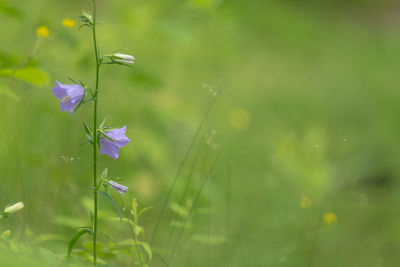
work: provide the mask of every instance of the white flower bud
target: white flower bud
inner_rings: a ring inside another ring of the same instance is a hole
[[[115,53],[111,55],[113,56],[112,57],[113,61],[120,62],[120,63],[133,64],[135,60],[135,57],[125,54]]]
[[[16,203],[12,205],[5,208],[4,213],[10,213],[8,214],[14,213],[22,209],[23,207],[24,209],[24,204],[23,202],[19,202],[17,203]]]

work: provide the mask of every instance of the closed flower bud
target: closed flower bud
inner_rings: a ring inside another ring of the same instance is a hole
[[[80,16],[79,17],[81,21],[85,24],[87,25],[85,26],[92,26],[94,21],[93,20],[93,16],[89,13],[85,11],[82,11],[82,15]]]
[[[111,57],[113,61],[123,63],[129,64],[133,64],[136,58],[131,55],[117,53],[113,53]]]
[[[16,212],[22,209],[23,207],[24,209],[24,204],[23,202],[19,202],[17,203],[16,203],[12,205],[5,208],[4,213],[6,213],[11,214]]]
[[[110,185],[114,190],[122,195],[124,195],[127,191],[128,193],[128,187],[125,186],[117,183],[111,180],[107,182],[110,184]]]

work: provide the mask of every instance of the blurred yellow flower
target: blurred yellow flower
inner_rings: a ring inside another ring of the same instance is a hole
[[[74,27],[76,24],[77,23],[73,20],[68,19],[64,19],[62,23],[63,26],[70,28]]]
[[[232,126],[236,129],[241,130],[246,128],[250,125],[251,121],[251,117],[249,113],[249,112],[242,108],[239,108],[232,110],[230,114],[230,122]]]
[[[300,206],[303,208],[309,208],[307,207],[311,206],[312,202],[309,198],[305,197],[303,197],[300,201]]]
[[[324,216],[324,222],[328,225],[330,225],[337,222],[337,217],[335,213],[329,212],[330,213],[325,213]]]
[[[50,32],[47,26],[42,26],[38,27],[36,31],[37,35],[37,36],[46,38],[47,37],[50,35]]]

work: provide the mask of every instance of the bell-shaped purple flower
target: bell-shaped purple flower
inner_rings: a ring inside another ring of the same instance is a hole
[[[83,98],[85,93],[83,87],[79,85],[75,84],[68,85],[66,84],[62,84],[57,81],[56,80],[56,85],[52,90],[53,93],[55,97],[56,97],[60,100],[60,104],[61,110],[62,112],[67,111],[68,111],[72,114],[75,107]]]
[[[108,182],[113,189],[122,195],[124,195],[124,193],[128,192],[128,187],[125,186],[117,183],[111,180],[109,181]]]
[[[100,154],[106,154],[116,160],[118,157],[120,152],[120,148],[121,148],[126,145],[131,141],[127,138],[125,134],[126,132],[126,126],[123,127],[119,129],[114,129],[103,133],[109,138],[107,138],[103,136],[100,137]]]

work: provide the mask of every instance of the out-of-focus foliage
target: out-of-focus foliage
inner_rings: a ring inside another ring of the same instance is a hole
[[[100,165],[109,168],[110,177],[119,176],[130,189],[127,199],[114,198],[124,214],[131,208],[130,199],[137,199],[141,207],[154,207],[140,216],[140,224],[133,218],[121,218],[106,198],[100,201],[99,228],[107,237],[99,234],[101,260],[117,266],[140,265],[135,243],[149,266],[163,266],[171,260],[174,266],[305,266],[311,261],[311,266],[399,266],[399,222],[396,209],[399,203],[400,147],[399,99],[400,39],[396,1],[352,0],[308,1],[146,0],[98,0],[98,37],[105,55],[119,49],[136,57],[134,69],[104,66],[101,77],[100,116],[116,127],[128,125],[127,135],[132,141],[121,153],[118,163],[106,157],[100,157]],[[0,222],[0,266],[55,266],[66,259],[68,243],[77,231],[76,227],[90,224],[91,146],[81,144],[86,140],[81,121],[90,118],[91,104],[82,107],[73,117],[61,111],[50,91],[56,80],[68,84],[68,76],[94,86],[94,66],[90,34],[86,28],[64,27],[64,19],[77,21],[82,9],[91,10],[91,0],[33,0],[27,1],[0,0],[0,124],[0,207],[23,200],[25,209]],[[205,111],[214,98],[214,103],[183,167],[154,238],[153,233],[166,196]],[[88,257],[90,253],[90,235],[85,235],[75,244],[74,259]],[[49,37],[38,36],[36,29],[42,26],[48,27]],[[206,176],[221,151],[212,175]]]

